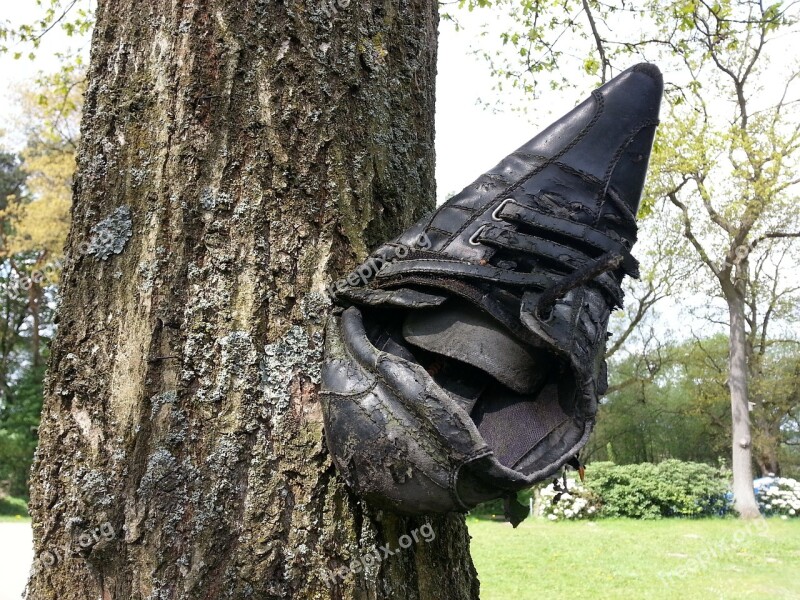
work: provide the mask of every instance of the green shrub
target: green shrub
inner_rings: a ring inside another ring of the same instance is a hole
[[[592,463],[587,470],[586,487],[600,497],[602,503],[601,516],[652,519],[667,517],[696,517],[721,515],[728,511],[728,476],[707,464],[669,460],[658,464],[646,463],[626,465],[615,465],[611,463]]]
[[[0,516],[17,516],[28,517],[28,511],[27,506],[24,500],[17,498],[0,496]]]
[[[478,518],[504,520],[504,499],[498,499],[482,503],[468,512],[470,515]],[[524,505],[528,506],[531,497],[533,493],[532,489],[520,491],[517,495],[517,501]]]

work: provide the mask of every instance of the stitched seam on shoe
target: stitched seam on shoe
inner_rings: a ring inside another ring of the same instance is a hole
[[[645,128],[651,126],[657,126],[659,122],[658,120],[648,119],[641,122],[637,128],[617,150],[613,158],[608,167],[603,179],[603,183],[607,185],[613,171],[616,167],[617,160],[634,138]]]
[[[568,173],[574,175],[587,182],[597,185],[602,185],[603,181],[599,178],[595,176],[570,166],[565,163],[556,160],[553,165],[558,167]]]
[[[481,211],[481,213],[485,212],[491,209],[500,198],[504,198],[517,189],[530,179],[569,151],[582,140],[604,112],[604,97],[595,89],[590,96],[595,99],[597,105],[595,113],[590,120],[567,146],[553,156],[547,159],[541,164],[536,166],[524,177],[505,189],[494,197]],[[452,238],[445,247],[449,246],[463,231],[473,223],[474,219],[478,216],[476,210],[476,215],[465,222],[459,230],[454,233]]]
[[[607,189],[606,195],[608,200],[609,200],[620,210],[627,214],[628,218],[633,218],[633,223],[635,226],[636,220],[635,222],[636,216],[630,208],[615,190]],[[636,232],[634,229],[634,236]]]
[[[414,440],[427,456],[445,472],[450,472],[450,464],[442,461],[430,451],[432,449],[427,441],[420,437],[415,435],[413,430],[409,430],[403,429],[403,435]],[[374,395],[378,401],[380,408],[391,415],[396,422],[400,422],[401,420],[396,412],[392,408],[391,404],[378,394]],[[371,412],[366,409],[363,405],[356,403],[357,407],[378,430],[382,432],[386,430],[386,423],[382,425],[372,417]],[[437,483],[429,476],[417,468],[422,473],[433,483],[441,489],[446,489],[444,486]],[[383,382],[388,388],[393,389],[384,380]],[[416,419],[421,416],[411,413]],[[430,424],[430,419],[419,419],[427,421]],[[438,434],[434,426],[433,430]]]
[[[431,226],[426,229],[429,231],[436,231],[444,234],[449,236],[453,234],[450,232],[434,226]]]
[[[605,198],[610,179],[620,157],[627,147],[640,132],[647,127],[652,126],[657,126],[659,122],[658,120],[649,119],[641,122],[636,129],[618,149],[610,162],[603,179],[602,185],[602,189],[598,194],[596,201],[597,212],[597,216],[594,223],[596,226],[599,221],[601,209],[605,203]]]
[[[335,396],[346,398],[349,400],[353,400],[368,395],[374,391],[379,382],[377,378],[370,386],[369,388],[361,392],[348,393],[346,392],[338,392],[330,390],[322,389],[319,391],[319,395],[324,397]]]
[[[544,162],[549,160],[545,155],[535,154],[524,152],[517,150],[512,153],[512,155],[517,156],[525,160],[540,160]]]
[[[456,209],[474,213],[478,211],[474,208],[472,208],[467,206],[463,206],[455,204],[451,204],[453,205],[449,205],[445,208],[452,209]],[[443,207],[441,208],[444,208],[444,204]]]
[[[486,178],[492,180],[497,183],[504,186],[508,186],[509,182],[507,177],[500,173],[489,172],[491,173],[484,173],[480,178]]]

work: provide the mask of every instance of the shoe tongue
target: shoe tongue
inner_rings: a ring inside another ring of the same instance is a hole
[[[404,322],[402,334],[408,342],[422,349],[469,364],[490,375],[505,386],[518,393],[533,393],[539,389],[548,375],[548,359],[536,351],[528,348],[503,329],[496,321],[470,305],[462,303],[448,303],[444,306],[430,310],[410,311]]]

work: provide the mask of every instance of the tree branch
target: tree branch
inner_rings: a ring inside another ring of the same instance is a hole
[[[607,80],[607,70],[610,66],[606,55],[604,46],[596,25],[588,0],[582,0],[582,4],[587,16],[588,20],[599,56],[601,61],[602,71],[602,81],[604,84]]]
[[[684,179],[680,186],[674,190],[670,191],[666,195],[670,202],[682,211],[682,218],[684,226],[684,235],[689,241],[695,249],[703,262],[721,282],[726,277],[726,273],[730,272],[729,265],[720,270],[713,262],[704,248],[695,235],[692,229],[688,208],[685,203],[679,200],[677,196],[678,192],[689,179]]]

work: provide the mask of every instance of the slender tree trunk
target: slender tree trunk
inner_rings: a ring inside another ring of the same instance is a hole
[[[317,394],[324,324],[330,306],[322,291],[332,275],[339,276],[372,246],[401,230],[434,204],[433,152],[436,3],[426,1],[266,0],[99,0],[57,334],[53,347],[32,485],[35,561],[28,594],[33,600],[142,599],[473,599],[479,591],[462,516],[410,519],[374,511],[351,496],[337,476],[325,449]],[[432,529],[423,537],[420,528],[430,521]]]
[[[31,349],[32,363],[34,367],[38,367],[41,362],[41,347],[40,334],[41,322],[40,315],[42,290],[38,283],[32,281],[28,291],[28,306],[32,321],[31,324]]]
[[[742,518],[755,518],[761,515],[755,498],[753,486],[752,447],[748,394],[748,374],[744,302],[742,293],[729,284],[723,284],[729,309],[730,325],[729,348],[729,385],[731,397],[732,425],[732,460],[734,507]]]

